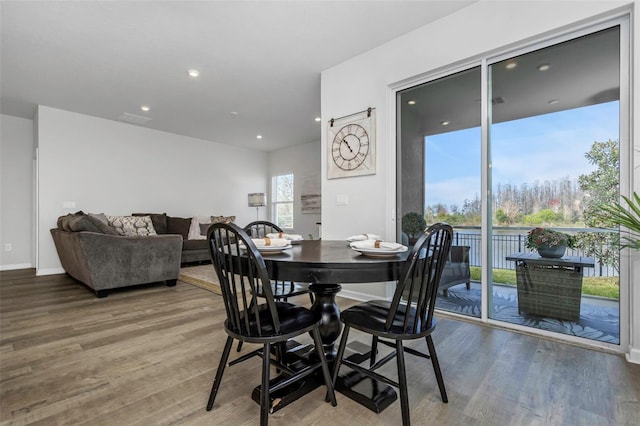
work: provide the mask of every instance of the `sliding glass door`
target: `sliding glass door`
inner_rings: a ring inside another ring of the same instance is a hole
[[[620,317],[620,282],[619,229],[597,215],[600,203],[618,201],[624,181],[619,177],[630,165],[622,152],[628,150],[622,117],[628,114],[628,96],[620,88],[628,88],[628,75],[621,64],[628,63],[628,21],[624,20],[524,48],[516,53],[479,59],[478,63],[397,91],[397,238],[410,245],[420,231],[432,223],[443,221],[454,225],[454,246],[439,289],[436,309],[522,329],[556,333],[617,345],[621,344]],[[543,247],[551,241],[565,247]],[[550,248],[561,252],[549,255]]]
[[[399,231],[402,241],[410,245],[428,225],[438,222],[446,222],[454,226],[455,230],[452,252],[439,286],[437,302],[437,308],[460,314],[481,317],[481,293],[480,284],[482,244],[480,238],[481,208],[481,166],[480,91],[481,75],[479,66],[405,90],[398,93],[398,102],[400,130],[399,144],[401,167],[400,212],[401,222]]]
[[[488,285],[493,297],[491,319],[619,344],[619,292],[617,230],[597,217],[599,203],[619,200],[620,34],[618,26],[495,62],[489,66],[490,86],[490,140],[492,183],[492,207],[493,279]],[[538,247],[559,241],[566,249],[552,257]]]

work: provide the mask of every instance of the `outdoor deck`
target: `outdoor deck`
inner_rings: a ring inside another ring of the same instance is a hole
[[[493,283],[493,301],[492,299],[493,314],[489,312],[489,317],[496,320],[537,328],[614,344],[620,344],[620,331],[619,301],[611,299],[583,295],[581,301],[580,318],[577,322],[518,313],[517,291],[515,286],[509,286]],[[481,286],[479,282],[471,281],[471,287],[468,291],[464,284],[451,287],[446,297],[438,294],[436,308],[442,310],[475,317],[481,317]]]

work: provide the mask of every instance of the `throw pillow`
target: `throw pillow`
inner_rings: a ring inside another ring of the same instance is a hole
[[[119,235],[126,236],[153,236],[157,235],[152,223],[150,216],[107,216],[110,226],[115,228]]]
[[[149,213],[132,213],[132,216],[150,216],[154,228],[157,234],[167,234],[167,217],[166,213],[159,214]]]
[[[77,232],[86,231],[109,235],[119,235],[115,229],[104,223],[100,220],[90,215],[81,214],[83,215],[75,215],[70,219],[68,224],[72,232]]]
[[[182,235],[183,239],[187,241],[191,222],[191,218],[185,218],[173,217],[167,216],[167,234],[178,234]]]
[[[236,217],[237,216],[211,216],[211,223],[231,223],[235,221]]]
[[[84,215],[84,211],[79,211],[77,212],[72,214],[72,213],[62,216],[59,217],[57,221],[57,226],[58,228],[68,232],[72,232],[72,230],[69,225],[71,219],[72,219],[79,215]]]
[[[108,220],[105,214],[103,213],[97,213],[99,214],[92,213],[88,213],[88,215],[97,219],[101,221],[106,225],[108,225]]]

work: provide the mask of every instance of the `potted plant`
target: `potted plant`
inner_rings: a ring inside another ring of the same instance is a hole
[[[603,219],[608,220],[618,225],[625,226],[630,234],[624,237],[624,242],[621,247],[626,247],[640,251],[640,196],[634,192],[633,199],[623,196],[622,197],[626,204],[626,207],[619,203],[613,203],[605,204],[601,206],[602,211],[600,215]]]
[[[525,245],[527,248],[537,250],[541,257],[560,258],[564,255],[567,247],[574,247],[575,243],[575,238],[569,234],[554,230],[537,227],[528,232],[527,239]]]
[[[426,222],[423,216],[416,212],[410,212],[405,214],[402,218],[402,230],[407,236],[409,240],[409,244],[414,244],[417,240],[419,235],[425,231],[426,227]]]

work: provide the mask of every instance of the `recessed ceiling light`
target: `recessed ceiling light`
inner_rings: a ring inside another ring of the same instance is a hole
[[[551,99],[553,100],[549,100],[548,103],[549,104],[555,104],[559,102],[559,100],[557,99]]]
[[[230,114],[236,116],[239,114],[237,111],[231,111]]]
[[[321,117],[315,117],[315,121],[318,122],[322,121],[321,120]]]
[[[189,71],[188,69],[188,75],[191,77],[195,78],[199,76],[199,71],[194,69],[190,69]]]
[[[263,136],[259,134],[255,137],[258,139],[262,139],[263,137]]]
[[[415,105],[416,103],[416,101],[414,100],[409,100],[407,103],[410,105]]]
[[[509,69],[513,69],[518,66],[517,62],[510,62],[505,65],[505,68],[511,70]]]
[[[549,69],[550,69],[551,65],[549,64],[541,64],[536,68],[540,71],[545,71]]]
[[[150,107],[146,105],[142,105],[140,108],[141,110],[146,112],[150,111]]]
[[[444,126],[446,126],[450,124],[450,121],[442,121],[440,124]]]

